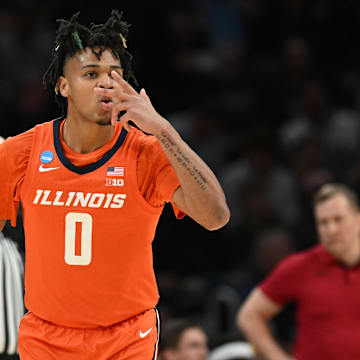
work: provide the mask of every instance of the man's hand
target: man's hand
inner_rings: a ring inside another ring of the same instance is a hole
[[[111,71],[111,75],[117,85],[114,89],[95,88],[95,92],[100,95],[110,97],[113,103],[112,114],[112,124],[115,124],[118,120],[118,114],[122,111],[127,112],[119,118],[123,126],[127,131],[131,130],[129,123],[130,120],[135,123],[143,132],[154,135],[159,134],[162,128],[166,125],[167,121],[166,119],[160,116],[154,108],[144,89],[142,89],[139,93],[115,71]]]
[[[111,75],[114,80],[114,85],[112,89],[94,88],[97,94],[111,98],[113,104],[112,113],[112,125],[118,120],[118,114],[122,111],[127,112],[119,118],[126,131],[130,131],[129,121],[134,122],[136,126],[144,132],[155,136],[176,173],[180,184],[174,193],[172,199],[177,207],[208,230],[215,230],[220,228],[228,222],[230,214],[223,191],[216,177],[203,160],[183,141],[181,137],[168,121],[157,113],[143,88],[139,93],[116,72],[112,70]]]

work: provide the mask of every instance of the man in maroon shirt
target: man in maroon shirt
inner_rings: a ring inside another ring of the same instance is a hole
[[[308,250],[294,254],[284,259],[260,285],[254,289],[239,310],[237,321],[239,327],[261,355],[268,360],[351,360],[360,359],[360,209],[356,194],[346,186],[338,184],[326,184],[319,189],[314,198],[314,212],[320,244]],[[296,337],[293,357],[285,352],[277,342],[271,333],[268,323],[289,302],[296,302]]]

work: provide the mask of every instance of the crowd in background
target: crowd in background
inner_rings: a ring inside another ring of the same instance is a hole
[[[183,137],[213,169],[224,188],[232,215],[230,223],[223,230],[208,232],[186,217],[180,225],[173,215],[170,205],[165,208],[154,244],[154,260],[161,296],[159,307],[164,321],[171,318],[192,317],[204,326],[214,343],[222,337],[238,336],[234,321],[235,311],[252,288],[259,283],[283,257],[295,251],[306,249],[317,242],[312,211],[312,194],[323,182],[344,182],[360,192],[360,161],[358,155],[360,144],[360,48],[357,44],[360,3],[355,0],[332,1],[318,0],[192,0],[177,2],[156,0],[140,5],[136,2],[124,1],[104,4],[101,8],[79,1],[61,0],[30,2],[23,0],[14,0],[0,5],[0,108],[2,116],[0,135],[4,137],[12,136],[60,115],[53,98],[53,89],[44,90],[41,81],[50,59],[58,18],[68,18],[79,9],[81,21],[106,19],[112,8],[121,6],[126,20],[132,25],[128,39],[129,50],[133,55],[133,68],[140,87],[145,88],[155,108],[175,126]],[[277,320],[278,335],[285,341],[291,342],[291,309]],[[24,252],[22,228],[14,230],[7,226],[6,232],[18,241]]]

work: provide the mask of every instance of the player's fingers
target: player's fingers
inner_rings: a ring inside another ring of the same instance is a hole
[[[123,115],[119,118],[121,119],[119,119],[126,131],[130,132],[131,130],[131,126],[129,124],[130,119],[128,115],[126,114]]]
[[[107,89],[99,87],[95,87],[94,89],[95,93],[99,95],[100,96],[105,96],[110,98],[121,102],[125,101],[129,101],[131,99],[130,96],[122,91],[121,91],[114,89]]]
[[[113,71],[112,70],[111,75],[121,86],[124,90],[126,93],[134,95],[139,93],[123,78],[115,71]]]
[[[114,105],[112,109],[112,114],[111,123],[114,124],[118,121],[118,118],[121,111],[127,111],[128,107],[128,104],[126,103],[120,103],[115,105]]]
[[[140,96],[144,99],[149,103],[151,103],[150,99],[146,92],[144,88],[143,87],[140,91]]]

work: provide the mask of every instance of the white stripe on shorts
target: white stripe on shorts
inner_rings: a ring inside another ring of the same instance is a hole
[[[160,336],[160,320],[159,313],[156,307],[154,309],[156,314],[157,322],[157,332],[158,330],[157,340],[155,346],[155,348],[153,360],[156,360],[158,355],[158,348]]]

